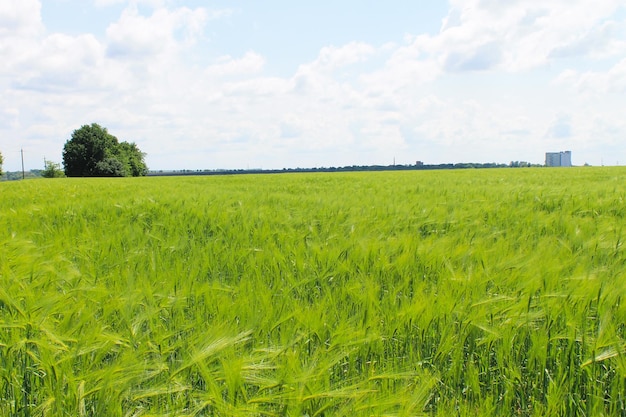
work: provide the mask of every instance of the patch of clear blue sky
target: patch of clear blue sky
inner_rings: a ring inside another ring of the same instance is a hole
[[[253,51],[265,57],[267,61],[266,69],[271,75],[291,76],[298,65],[314,60],[323,46],[341,46],[353,41],[364,42],[377,46],[390,42],[402,43],[405,35],[434,34],[440,30],[442,19],[447,15],[448,5],[447,1],[419,0],[393,0],[384,2],[379,0],[343,0],[339,1],[323,0],[314,1],[272,0],[263,1],[253,0],[218,0],[210,2],[198,0],[178,0],[174,5],[192,8],[203,7],[216,10],[231,9],[230,15],[208,22],[203,43],[194,61],[204,63],[223,55],[238,57],[249,51]],[[43,0],[42,19],[49,32],[57,32],[75,35],[82,33],[91,33],[103,39],[107,27],[118,19],[124,6],[119,4],[105,7],[97,7],[85,0]],[[140,13],[146,15],[150,12],[144,8],[140,8]]]

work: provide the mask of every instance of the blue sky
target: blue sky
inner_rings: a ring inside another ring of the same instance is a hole
[[[361,0],[301,2],[287,1],[101,0],[0,0],[0,150],[5,158],[4,170],[20,170],[20,149],[24,150],[26,169],[42,168],[44,159],[61,162],[63,144],[79,126],[97,122],[121,140],[136,142],[146,153],[150,169],[203,169],[313,167],[392,163],[497,162],[520,160],[543,164],[546,151],[572,150],[574,164],[626,164],[626,0],[515,0],[385,1]]]

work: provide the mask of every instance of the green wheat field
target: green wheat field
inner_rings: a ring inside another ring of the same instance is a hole
[[[32,180],[0,183],[0,416],[531,416],[625,416],[626,407],[626,169],[617,166],[561,169],[516,169],[133,178]]]

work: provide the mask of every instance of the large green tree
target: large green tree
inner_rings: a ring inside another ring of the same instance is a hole
[[[147,167],[144,160],[145,154],[141,152],[135,143],[119,142],[117,138],[109,133],[106,129],[95,123],[90,125],[85,125],[73,132],[71,139],[66,142],[63,151],[63,163],[66,176],[73,177],[144,176],[147,172]]]
[[[0,176],[3,175],[2,167],[3,163],[3,157],[1,153],[0,154]]]

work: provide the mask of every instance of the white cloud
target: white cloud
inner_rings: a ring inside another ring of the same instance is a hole
[[[123,58],[142,59],[146,57],[167,53],[187,43],[193,43],[195,38],[202,29],[207,18],[206,10],[202,9],[194,9],[182,8],[171,11],[164,8],[156,9],[150,17],[140,15],[136,7],[130,6],[124,10],[119,20],[108,27],[106,32],[108,41],[108,55],[115,58],[119,57]]]
[[[32,47],[19,63],[19,74],[14,80],[19,88],[42,90],[47,90],[59,88],[69,88],[73,89],[95,87],[93,84],[98,78],[93,76],[92,71],[101,65],[104,50],[102,46],[93,35],[86,34],[74,37],[61,34],[52,34],[42,39],[37,45]]]
[[[622,59],[613,66],[607,71],[590,71],[582,72],[571,69],[563,71],[556,79],[557,84],[573,87],[576,91],[587,97],[609,94],[623,94],[626,90],[626,59]]]
[[[555,118],[546,134],[546,137],[560,140],[573,138],[574,134],[572,124],[572,119],[571,115],[560,115]]]
[[[375,48],[368,44],[359,42],[352,42],[340,47],[330,46],[322,48],[316,61],[314,61],[312,65],[325,70],[333,70],[367,60],[370,57],[375,54]]]
[[[556,47],[551,53],[549,57],[556,58],[567,58],[579,56],[589,56],[595,59],[602,59],[608,57],[623,55],[626,50],[626,41],[617,37],[620,31],[625,32],[626,28],[624,24],[619,24],[614,21],[607,21],[593,28],[589,31],[581,34],[575,39],[571,43]]]
[[[40,13],[41,6],[38,0],[25,0],[17,2],[4,1],[0,2],[0,55],[2,58],[0,61],[0,71],[7,72],[15,70],[18,63],[26,58],[32,48],[36,46],[36,42],[44,31]]]
[[[4,1],[0,2],[0,39],[9,36],[13,37],[22,36],[31,36],[39,34],[43,28],[40,11],[42,6],[38,0],[21,0],[19,1]]]
[[[123,4],[127,2],[129,0],[94,0],[94,2],[95,6],[100,7],[105,7],[114,5],[119,4]]]
[[[525,71],[548,64],[551,59],[575,56],[615,56],[623,53],[625,46],[623,40],[617,41],[611,37],[613,33],[624,26],[623,22],[618,23],[608,20],[624,2],[619,0],[590,0],[512,1],[484,0],[452,0],[450,13],[444,18],[440,34],[417,36],[409,48],[413,50],[413,56],[431,57],[446,71],[504,70],[514,72]]]
[[[118,4],[126,4],[132,7],[143,5],[148,6],[154,8],[165,7],[169,3],[173,2],[170,0],[94,0],[95,6],[100,7],[106,7]]]
[[[216,63],[210,65],[204,70],[204,74],[209,77],[219,77],[255,74],[262,70],[266,60],[259,54],[249,51],[243,57],[238,59],[230,56],[223,56],[217,59]]]
[[[441,31],[435,35],[423,34],[408,38],[406,43],[396,48],[382,69],[363,75],[363,81],[370,85],[378,85],[380,94],[434,81],[447,72],[503,71],[513,73],[527,72],[539,67],[544,67],[561,58],[618,56],[625,51],[623,39],[617,40],[612,36],[624,28],[624,23],[611,22],[610,17],[621,4],[615,0],[585,1],[572,2],[563,0],[541,1],[503,1],[453,0],[451,4],[451,10],[442,23]]]

